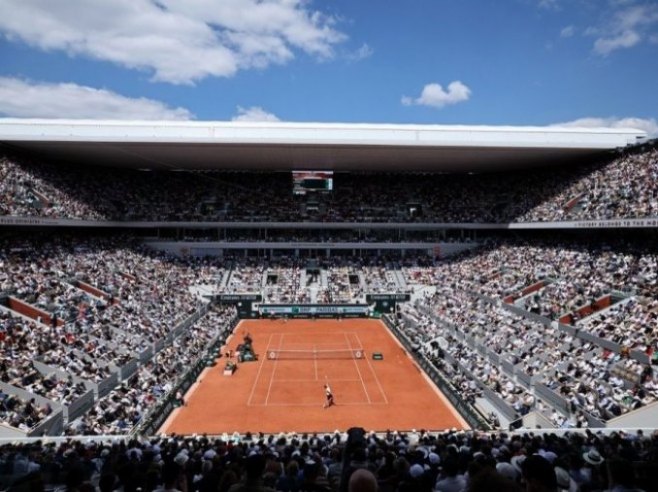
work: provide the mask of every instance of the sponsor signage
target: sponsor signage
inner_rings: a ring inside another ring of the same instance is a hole
[[[658,228],[658,217],[640,218],[628,218],[572,221],[522,222],[502,223],[361,223],[349,222],[327,223],[263,222],[218,222],[202,221],[194,222],[172,221],[114,221],[37,217],[0,216],[0,226],[39,226],[62,227],[110,227],[143,228],[177,227],[192,228],[222,227],[231,229],[252,228],[260,228],[277,229],[294,227],[300,229],[324,229],[328,227],[340,229],[347,229],[366,226],[371,229],[404,229],[423,230],[448,229],[490,230],[507,229],[575,229]],[[306,243],[297,243],[299,248],[332,248],[344,245],[359,245],[363,248],[374,249],[394,249],[397,244],[386,243],[359,243],[310,242]],[[411,247],[432,249],[435,255],[441,255],[441,243],[419,242],[421,243],[400,243]],[[269,247],[277,247],[280,243],[267,243]],[[229,247],[235,243],[223,243],[219,241],[214,243],[222,243]]]
[[[336,316],[340,315],[349,316],[358,316],[367,315],[369,310],[369,305],[355,305],[351,304],[349,305],[260,305],[258,308],[259,313],[263,315],[278,315],[301,316]]]
[[[588,221],[581,221],[574,223],[574,227],[579,228],[636,228],[645,228],[658,227],[658,218],[652,218],[650,219],[632,219]]]
[[[36,218],[10,217],[0,217],[0,224],[3,225],[60,225],[58,221],[53,221]]]
[[[658,227],[658,218],[654,217],[652,218],[634,219],[630,218],[626,219],[592,220],[553,222],[510,223],[506,227],[509,229],[604,229],[627,228],[654,228]]]
[[[366,294],[366,300],[368,303],[380,301],[399,302],[408,302],[410,299],[410,294],[394,293],[390,293],[386,294]]]
[[[219,301],[225,303],[248,302],[258,302],[262,301],[262,295],[258,294],[221,294],[217,297]]]

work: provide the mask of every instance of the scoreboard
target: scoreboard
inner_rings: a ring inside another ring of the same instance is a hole
[[[333,190],[333,171],[292,171],[293,185],[293,195],[306,195],[307,193],[322,192],[329,192]]]

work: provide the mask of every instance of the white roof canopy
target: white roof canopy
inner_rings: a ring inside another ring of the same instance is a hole
[[[0,119],[0,143],[40,154],[51,159],[98,165],[143,168],[266,170],[313,169],[342,170],[419,170],[445,172],[490,171],[561,163],[589,158],[606,151],[637,143],[646,137],[646,133],[636,129],[482,126],[468,126],[257,122],[131,121]]]

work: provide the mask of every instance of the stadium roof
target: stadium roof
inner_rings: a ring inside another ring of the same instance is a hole
[[[0,143],[46,156],[50,159],[95,165],[106,165],[139,168],[204,169],[246,169],[280,170],[301,169],[352,170],[416,170],[454,172],[497,170],[579,161],[593,157],[603,152],[637,143],[646,138],[646,133],[636,129],[482,126],[253,122],[44,120],[40,119],[0,119]]]

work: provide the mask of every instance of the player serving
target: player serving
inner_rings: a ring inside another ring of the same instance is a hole
[[[324,385],[326,400],[324,406],[325,409],[335,404],[333,394],[328,382]]]

